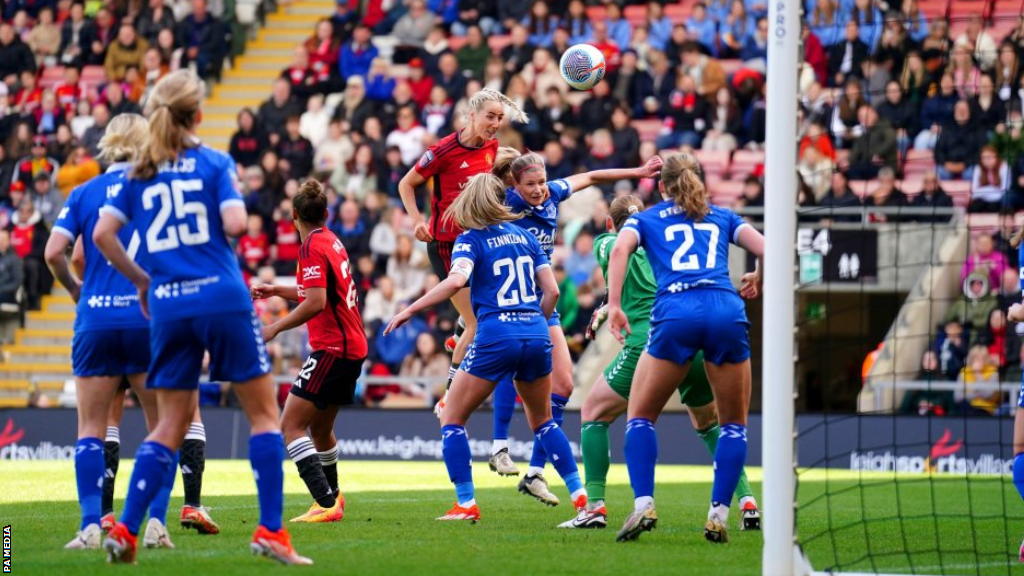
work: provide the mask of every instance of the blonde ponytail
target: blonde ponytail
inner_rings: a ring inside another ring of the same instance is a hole
[[[502,146],[498,148],[491,172],[506,185],[512,185],[514,181],[512,173],[512,165],[513,161],[520,157],[521,153],[514,148],[506,146]]]
[[[452,220],[464,230],[485,228],[490,225],[519,220],[523,215],[513,213],[504,203],[505,185],[491,173],[480,173],[469,178],[466,187],[447,210],[444,215],[445,219]]]
[[[696,158],[690,153],[677,153],[669,156],[664,162],[661,173],[661,177],[666,193],[675,200],[676,205],[683,209],[691,220],[699,221],[710,212],[706,188],[703,182],[700,165]]]
[[[613,225],[616,231],[620,230],[627,219],[632,216],[638,213],[643,209],[644,205],[642,200],[635,196],[627,195],[615,198],[612,202],[609,208],[609,214],[612,220]]]
[[[138,160],[146,145],[149,134],[149,124],[145,117],[132,113],[124,113],[116,116],[108,123],[105,132],[98,145],[100,152],[98,156],[101,160],[112,162],[134,162]]]
[[[150,136],[141,156],[135,166],[133,173],[133,177],[145,180],[155,176],[161,164],[175,160],[180,153],[186,149],[194,146],[191,140],[191,133],[196,123],[202,100],[205,92],[202,80],[194,73],[185,68],[168,74],[157,83],[148,101]]]

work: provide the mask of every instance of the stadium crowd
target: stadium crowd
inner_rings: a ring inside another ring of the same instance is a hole
[[[384,338],[381,324],[436,282],[400,202],[397,183],[432,143],[462,126],[468,96],[485,86],[503,91],[531,115],[528,124],[514,124],[500,136],[503,145],[543,152],[551,180],[579,171],[638,165],[663,149],[692,148],[701,160],[715,203],[742,208],[762,208],[766,105],[767,7],[761,0],[651,1],[337,0],[334,14],[316,23],[257,110],[243,109],[229,147],[251,215],[247,234],[238,241],[239,264],[247,278],[284,281],[293,275],[299,246],[289,199],[308,175],[327,181],[331,204],[329,226],[342,240],[353,260],[371,353],[370,373],[445,380],[447,365],[442,343],[451,332],[456,313],[446,306]],[[948,2],[910,0],[805,0],[804,59],[800,69],[801,129],[798,203],[805,207],[966,207],[974,213],[1024,209],[1024,78],[1024,21],[1007,26],[990,11],[946,19]],[[111,0],[104,2],[9,0],[3,4],[0,43],[0,226],[10,230],[10,249],[20,260],[30,309],[53,284],[41,256],[47,233],[68,191],[99,172],[95,146],[112,115],[139,111],[155,81],[168,71],[189,65],[209,79],[219,76],[230,15],[218,0]],[[654,180],[603,185],[588,202],[568,203],[555,260],[562,293],[559,309],[573,353],[582,352],[586,324],[605,291],[592,252],[593,238],[604,231],[608,202],[616,195],[633,193],[653,203],[657,195]],[[557,62],[566,48],[582,41],[598,47],[606,56],[608,76],[590,93],[571,92],[561,80]],[[293,373],[306,352],[303,335],[296,331],[271,344],[282,374]],[[868,212],[832,220],[942,220],[949,212],[928,216]],[[267,323],[287,312],[286,303],[270,298],[258,310]],[[398,394],[400,387],[376,386],[365,395],[373,403]],[[961,373],[945,360],[949,336],[935,350],[945,375]],[[999,320],[982,319],[971,296],[970,314],[997,334]],[[984,290],[999,292],[1005,283],[997,274]],[[1017,355],[999,355],[1001,366],[1020,362]],[[825,209],[804,218],[830,218]],[[967,338],[974,342],[984,330],[974,329]]]

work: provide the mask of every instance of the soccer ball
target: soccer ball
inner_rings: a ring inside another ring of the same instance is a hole
[[[562,77],[571,87],[577,90],[589,90],[603,79],[606,71],[606,63],[603,54],[593,46],[585,44],[579,44],[569,48],[562,56],[559,65]]]

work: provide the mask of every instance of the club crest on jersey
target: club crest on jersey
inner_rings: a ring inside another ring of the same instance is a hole
[[[491,165],[493,162],[493,157],[490,153],[486,153],[488,154],[485,154],[485,160],[488,165]]]
[[[312,266],[303,267],[302,271],[303,279],[306,280],[320,278],[322,273],[321,272],[321,266],[317,265]]]
[[[424,153],[419,162],[419,167],[424,168],[431,164],[435,157],[433,153],[429,150]]]

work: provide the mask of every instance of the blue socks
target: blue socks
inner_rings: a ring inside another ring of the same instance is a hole
[[[552,419],[560,428],[563,422],[565,407],[569,399],[563,396],[556,394],[552,394]],[[530,463],[530,468],[543,468],[548,460],[548,454],[541,443],[535,441],[533,447]]]
[[[747,452],[747,427],[737,424],[726,424],[721,426],[719,439],[714,459],[715,467],[714,480],[711,499],[713,504],[730,505],[746,460]]]
[[[454,425],[447,425],[442,427],[442,442],[443,456],[451,482],[455,484],[457,497],[460,505],[465,504],[474,499],[475,494],[472,476],[471,462],[472,458],[467,434],[464,426]]]
[[[1014,462],[1013,460],[1012,474],[1013,482],[1020,496],[1024,499],[1024,452],[1015,455]]]
[[[173,471],[175,459],[174,453],[167,447],[152,441],[145,441],[139,448],[136,454],[136,462],[131,477],[124,509],[121,516],[121,522],[125,524],[131,534],[137,535],[147,510],[164,483],[169,470]]]
[[[535,446],[542,445],[545,452],[551,455],[551,460],[555,468],[566,484],[570,492],[574,496],[583,489],[583,485],[569,441],[556,421],[552,419],[543,424],[535,430]]]
[[[173,457],[173,463],[166,474],[160,489],[157,493],[149,508],[149,518],[156,519],[166,526],[166,517],[171,495],[177,474],[177,466],[179,459],[179,454],[176,452]]]
[[[103,480],[105,472],[104,449],[103,441],[98,438],[80,438],[76,444],[75,465],[77,487],[82,517],[80,529],[84,529],[88,524],[100,524]]]
[[[649,420],[644,418],[633,418],[627,422],[625,438],[625,453],[628,472],[635,498],[648,497],[653,497],[655,468],[658,454],[658,443],[656,430],[653,423]]]
[[[279,531],[282,525],[284,476],[282,463],[285,457],[285,448],[283,438],[280,432],[268,432],[251,436],[249,442],[249,458],[257,486],[260,509],[260,524],[273,533]]]
[[[493,394],[493,407],[494,411],[493,434],[493,439],[498,440],[507,440],[511,421],[513,417],[516,403],[517,394],[510,375],[498,383]]]

